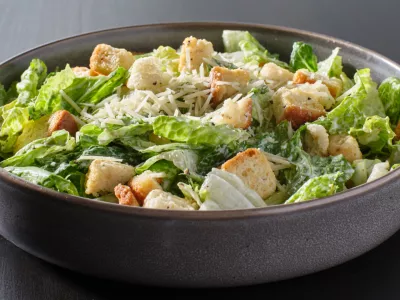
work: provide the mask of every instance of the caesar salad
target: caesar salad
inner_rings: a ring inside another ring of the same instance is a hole
[[[121,205],[148,208],[188,210],[222,210],[255,208],[296,203],[333,195],[375,180],[396,168],[400,162],[400,79],[391,76],[378,85],[372,80],[370,68],[359,69],[353,74],[345,74],[338,47],[327,57],[317,57],[311,44],[300,41],[295,42],[289,59],[285,61],[262,45],[250,32],[225,30],[222,35],[224,50],[220,53],[209,40],[188,36],[177,50],[164,44],[146,54],[102,44],[95,46],[87,67],[67,65],[49,73],[45,62],[34,58],[18,80],[6,88],[0,84],[0,167],[12,174],[38,185],[68,194]]]

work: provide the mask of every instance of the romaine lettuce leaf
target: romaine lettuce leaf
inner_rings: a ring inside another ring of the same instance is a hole
[[[269,125],[273,116],[272,115],[272,110],[271,106],[270,101],[272,97],[272,94],[267,85],[262,85],[262,86],[251,89],[249,93],[254,93],[251,97],[252,101],[252,114],[253,120],[257,121],[260,127],[265,127]]]
[[[51,155],[62,152],[72,151],[76,147],[75,139],[66,131],[64,130],[54,131],[50,137],[45,138],[36,140],[28,144],[15,153],[15,155],[1,162],[0,165],[1,167],[14,166],[21,167],[30,166],[34,165],[36,159],[42,158]]]
[[[47,79],[46,81],[40,89],[37,97],[35,101],[30,108],[30,114],[32,119],[39,119],[41,116],[46,115],[64,108],[62,98],[60,91],[68,87],[74,80],[75,76],[71,68],[67,65],[65,69],[59,72],[55,75]]]
[[[367,117],[376,115],[384,118],[386,116],[383,105],[379,97],[376,87],[376,83],[373,82],[371,78],[369,69],[363,69],[356,72],[355,77],[355,84],[352,88],[342,95],[343,99],[339,105],[327,114],[326,118],[323,122],[323,124],[328,130],[330,134],[345,133],[346,135],[351,127],[357,129],[362,127]]]
[[[176,51],[176,50],[168,46],[159,46],[158,48],[154,50],[154,54],[153,55],[161,60],[162,68],[163,72],[168,71],[171,73],[178,73],[179,60],[179,56]]]
[[[327,174],[316,177],[310,179],[301,186],[285,203],[286,204],[296,203],[315,199],[330,196],[335,194],[344,190],[345,188],[343,181],[342,182],[343,174],[340,172],[336,172],[338,173]]]
[[[215,146],[223,144],[229,144],[236,141],[247,139],[249,134],[243,130],[233,128],[226,125],[220,125],[214,126],[209,123],[203,123],[200,121],[182,117],[159,116],[155,120],[153,124],[154,135],[155,134],[176,142],[185,142],[189,144],[200,145],[206,145]]]
[[[342,57],[338,55],[340,48],[339,49],[338,47],[333,50],[331,55],[325,60],[318,63],[318,69],[317,73],[319,73],[330,78],[335,77],[339,78],[342,73],[343,66],[342,65]]]
[[[373,166],[370,176],[368,178],[367,183],[370,182],[371,182],[387,174],[389,171],[390,166],[388,161],[383,162],[379,163],[378,163]]]
[[[375,164],[381,163],[382,162],[378,159],[371,160],[369,159],[359,159],[361,160],[357,160],[353,161],[352,165],[354,169],[354,172],[350,180],[350,183],[352,187],[358,186],[367,182],[368,178],[370,175]]]
[[[47,75],[47,68],[44,62],[38,59],[33,59],[30,64],[29,68],[22,73],[21,77],[21,81],[16,84],[16,89],[18,93],[17,106],[25,106],[33,100],[37,96],[38,90],[43,83]]]
[[[391,124],[396,125],[400,118],[400,79],[395,77],[389,77],[383,81],[380,85],[378,90],[379,92],[379,96],[382,102],[387,116],[390,118]]]
[[[303,68],[307,69],[312,72],[316,72],[318,68],[317,63],[317,58],[313,51],[313,50],[312,46],[303,42],[294,42],[293,47],[290,58],[290,67],[294,70],[303,69]]]
[[[272,62],[284,68],[289,69],[289,65],[284,62],[280,61],[277,54],[271,54],[260,44],[258,40],[247,31],[238,31],[224,30],[222,36],[223,41],[226,52],[230,52],[243,51],[244,53],[245,62],[250,62],[255,61],[259,64],[263,65],[269,62]]]
[[[6,167],[5,170],[26,180],[39,185],[56,190],[57,191],[74,195],[79,196],[79,192],[73,183],[69,180],[62,177],[40,168],[31,166],[29,167]]]
[[[377,154],[383,154],[388,155],[392,145],[392,141],[395,136],[395,134],[390,126],[390,122],[389,117],[384,118],[377,116],[373,116],[371,117],[367,117],[364,124],[362,128],[351,128],[349,133],[355,137],[356,137],[359,144],[367,147],[369,151],[366,155]]]
[[[238,176],[218,169],[212,169],[212,171],[207,175],[205,180],[200,189],[200,197],[203,202],[199,210],[237,209],[261,207],[265,207],[267,205],[256,192],[248,188]]]

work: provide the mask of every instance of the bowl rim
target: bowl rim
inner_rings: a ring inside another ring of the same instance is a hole
[[[208,220],[212,221],[238,219],[299,213],[308,210],[326,208],[336,205],[345,201],[350,201],[355,197],[363,197],[368,193],[375,191],[396,180],[400,177],[400,168],[392,171],[376,180],[327,197],[286,205],[280,205],[258,208],[212,211],[189,211],[158,209],[152,209],[137,207],[131,207],[63,193],[29,182],[0,168],[0,181],[27,192],[33,191],[44,196],[48,196],[67,203],[100,211],[140,217],[163,219],[193,220]],[[224,28],[248,30],[256,29],[270,31],[284,32],[321,40],[328,40],[334,43],[339,47],[343,46],[359,52],[367,53],[385,62],[400,71],[400,65],[379,53],[351,42],[323,34],[285,26],[243,22],[219,22],[207,21],[205,22],[185,22],[155,23],[111,28],[74,35],[48,42],[20,53],[0,63],[0,69],[18,59],[33,52],[46,47],[71,40],[111,32],[130,30],[165,28],[178,29],[183,26],[187,28],[195,28],[202,27],[224,29]]]

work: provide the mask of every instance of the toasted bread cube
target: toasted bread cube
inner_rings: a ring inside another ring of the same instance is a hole
[[[163,90],[163,86],[164,82],[163,73],[161,67],[161,62],[159,58],[153,57],[145,57],[139,59],[135,61],[130,71],[130,77],[127,83],[127,87],[131,89],[144,90],[150,90],[154,92],[159,92]]]
[[[268,197],[274,193],[276,189],[276,177],[267,158],[263,152],[257,149],[249,148],[243,152],[239,153],[234,157],[224,163],[221,167],[222,170],[232,173],[240,177],[247,186],[255,191],[264,199]]]
[[[326,130],[322,125],[314,124],[308,124],[307,127],[304,138],[304,145],[305,151],[312,155],[316,155],[324,157],[328,155],[329,140],[329,136]]]
[[[294,88],[281,87],[272,97],[273,103],[273,110],[276,121],[278,123],[284,120],[287,120],[291,122],[293,128],[296,129],[304,123],[313,121],[326,114],[324,107],[320,102],[324,102],[327,95],[330,97],[329,93],[322,93],[313,88],[296,87]]]
[[[67,131],[73,136],[75,136],[75,135],[78,130],[78,125],[73,115],[67,111],[65,110],[61,110],[52,114],[49,120],[48,135],[50,136],[54,131],[63,130],[63,129]]]
[[[120,205],[133,206],[140,206],[138,202],[134,196],[132,191],[130,187],[125,185],[119,184],[114,188],[115,197],[116,196],[118,200]]]
[[[341,86],[343,85],[341,80],[337,78],[329,78],[323,75],[315,73],[309,72],[309,71],[305,69],[301,69],[296,71],[293,78],[293,83],[299,84],[308,83],[314,83],[318,81],[320,81],[328,88],[331,95],[335,98],[339,96],[341,92],[343,87]]]
[[[160,209],[179,210],[195,210],[195,205],[188,200],[183,198],[178,197],[170,193],[157,189],[150,192],[144,200],[143,207],[146,208]]]
[[[240,128],[245,129],[251,126],[252,120],[252,98],[245,98],[233,103],[232,99],[227,99],[224,103],[221,109],[220,113],[213,117],[212,121],[217,125],[221,124],[225,124],[230,125],[236,128]]]
[[[211,89],[212,97],[211,104],[214,108],[220,104],[223,100],[228,98],[235,94],[239,91],[246,87],[249,81],[250,77],[248,70],[238,69],[233,70],[223,67],[215,66],[217,67],[213,67],[210,73],[211,79]]]
[[[85,67],[81,67],[77,66],[77,67],[72,68],[73,73],[74,71],[75,76],[80,77],[86,77],[91,76],[91,72],[89,68]]]
[[[122,67],[128,70],[132,65],[135,59],[133,54],[125,49],[115,48],[109,45],[105,44],[99,44],[95,47],[90,59],[90,69],[100,74],[107,75],[114,71],[119,67]]]
[[[118,162],[96,159],[92,161],[89,167],[88,173],[86,175],[86,185],[85,194],[91,194],[95,196],[99,196],[103,194],[108,193],[114,192],[114,188],[119,184],[124,184],[128,182],[135,174],[134,167],[124,164]]]
[[[212,55],[214,51],[212,43],[204,39],[198,39],[192,36],[186,38],[183,42],[181,49],[179,66],[178,68],[181,73],[184,70],[189,71],[198,70],[202,63],[204,63],[203,58],[211,59]]]
[[[132,190],[133,193],[135,197],[139,202],[141,204],[143,204],[143,202],[146,197],[151,191],[156,190],[163,190],[160,184],[161,183],[161,179],[153,176],[155,174],[154,173],[150,171],[146,171],[141,174],[134,177],[130,180],[128,184]]]
[[[329,138],[329,147],[328,149],[329,155],[334,156],[342,154],[347,161],[352,162],[358,159],[362,159],[362,153],[360,150],[357,140],[353,137],[349,135],[330,135]]]
[[[262,68],[260,72],[260,77],[265,80],[267,84],[271,89],[275,89],[280,87],[284,85],[289,81],[293,81],[293,76],[294,74],[288,70],[281,67],[273,63],[266,63]]]

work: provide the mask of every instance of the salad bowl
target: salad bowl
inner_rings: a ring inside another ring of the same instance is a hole
[[[0,234],[20,248],[46,261],[74,271],[103,278],[140,284],[177,287],[221,287],[256,284],[292,278],[323,270],[345,262],[362,254],[377,246],[397,231],[400,227],[399,170],[395,170],[372,182],[332,196],[300,203],[261,208],[215,211],[180,211],[127,207],[65,194],[33,184],[0,169]],[[230,23],[174,23],[148,25],[119,28],[80,35],[44,45],[21,54],[3,63],[0,67],[0,82],[7,86],[18,78],[32,59],[37,58],[44,60],[50,70],[67,64],[86,65],[92,51],[97,44],[103,43],[144,53],[150,51],[159,45],[168,45],[177,49],[184,38],[192,35],[210,40],[216,49],[223,49],[221,35],[223,30],[248,30],[271,51],[288,61],[293,42],[300,40],[313,45],[316,56],[327,57],[335,47],[340,47],[345,73],[352,74],[360,68],[370,68],[373,79],[378,83],[390,76],[400,76],[400,66],[377,53],[353,44],[327,36],[289,28],[252,24]]]

